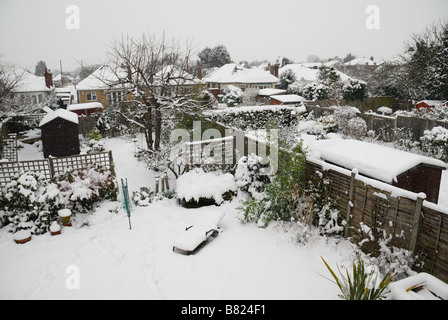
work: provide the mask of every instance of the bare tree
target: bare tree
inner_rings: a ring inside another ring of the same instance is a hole
[[[0,60],[0,107],[4,107],[5,102],[8,100],[8,96],[20,80],[22,76],[24,71],[16,68],[13,64],[6,62]]]
[[[159,150],[162,130],[162,114],[163,110],[184,108],[194,104],[194,98],[198,93],[198,82],[196,78],[196,71],[189,65],[192,54],[192,47],[189,42],[184,49],[177,41],[167,41],[164,35],[159,39],[155,35],[143,34],[140,38],[135,38],[128,36],[123,36],[120,40],[115,40],[109,48],[107,54],[109,60],[108,64],[115,74],[117,82],[127,88],[134,98],[128,102],[134,103],[144,110],[144,116],[140,119],[141,125],[145,127],[148,149]]]

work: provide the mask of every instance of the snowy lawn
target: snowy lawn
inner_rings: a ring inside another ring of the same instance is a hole
[[[105,202],[93,214],[76,217],[72,227],[63,227],[60,235],[52,237],[49,233],[34,237],[29,243],[19,245],[15,243],[11,234],[0,228],[0,299],[273,299],[338,299],[339,289],[325,277],[331,277],[322,261],[321,255],[332,267],[351,264],[352,245],[346,240],[325,239],[317,237],[305,246],[294,243],[292,234],[283,230],[289,225],[271,224],[265,229],[257,228],[255,224],[241,224],[237,217],[238,200],[217,206],[188,209],[180,207],[175,200],[164,199],[151,204],[147,207],[134,207],[131,216],[132,227],[130,231],[127,216],[119,203]],[[226,213],[220,224],[223,230],[219,236],[193,255],[187,256],[172,251],[173,242],[182,235],[184,229],[209,210],[218,210]],[[134,158],[132,143],[123,139],[106,139],[106,149],[112,150],[118,178],[127,178],[131,194],[143,186],[154,187],[154,174]],[[22,150],[29,156],[32,150],[28,147]]]

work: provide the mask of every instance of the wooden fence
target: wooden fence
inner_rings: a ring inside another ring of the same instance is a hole
[[[0,187],[4,187],[8,183],[15,177],[22,172],[27,172],[40,174],[44,175],[46,179],[50,179],[56,176],[63,174],[68,171],[81,169],[85,169],[90,165],[99,165],[104,169],[113,171],[113,160],[111,151],[94,153],[55,158],[51,157],[47,159],[22,161],[16,162],[0,162]]]
[[[308,158],[306,164],[306,177],[311,180],[318,171],[331,181],[331,187],[330,196],[337,201],[340,212],[344,215],[347,222],[344,235],[356,239],[364,252],[376,255],[381,251],[380,243],[381,239],[389,239],[389,245],[412,252],[417,259],[413,267],[415,271],[429,273],[448,283],[448,208],[444,208],[424,200],[423,194],[417,194],[374,180],[358,175],[355,171],[351,171],[314,159]]]
[[[423,136],[425,130],[430,130],[438,126],[448,129],[448,122],[444,121],[427,119],[423,118],[399,115],[395,117],[386,116],[372,113],[360,113],[357,115],[366,121],[367,131],[372,130],[378,137],[381,141],[390,142],[395,142],[397,130],[409,130],[414,140],[419,141],[421,136]],[[313,112],[316,118],[325,115],[334,113],[334,108],[320,106],[313,104],[307,104],[306,107],[308,112]]]
[[[211,167],[216,166],[225,171],[231,171],[242,156],[247,156],[251,154],[255,154],[261,157],[265,158],[269,156],[270,148],[266,141],[262,140],[250,135],[246,135],[243,131],[229,128],[225,128],[227,135],[223,138],[196,141],[192,142],[188,142],[184,144],[184,148],[182,153],[187,172],[192,166],[199,166],[205,168],[210,165]]]
[[[0,142],[0,159],[7,159],[7,160],[15,163],[18,159],[17,137],[16,134],[5,134],[0,137],[1,141]]]

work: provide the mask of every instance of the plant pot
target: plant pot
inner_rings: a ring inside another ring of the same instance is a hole
[[[58,211],[58,214],[61,219],[63,226],[70,227],[72,226],[70,219],[71,219],[71,211],[68,209],[62,209]]]
[[[21,230],[17,232],[15,232],[13,237],[15,242],[18,244],[23,244],[30,241],[31,239],[31,234],[29,230]]]
[[[51,235],[53,236],[61,234],[61,229],[57,221],[55,221],[51,224],[50,229]]]

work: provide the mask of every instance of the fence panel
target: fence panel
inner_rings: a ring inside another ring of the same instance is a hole
[[[416,259],[413,269],[420,272],[426,272],[434,275],[443,281],[448,282],[448,209],[436,205],[425,201],[417,194],[370,179],[353,174],[349,171],[323,162],[319,160],[308,158],[306,164],[306,177],[311,180],[317,171],[323,173],[326,178],[330,179],[332,187],[330,194],[336,200],[341,214],[346,215],[348,223],[345,235],[352,237],[361,243],[361,247],[364,252],[375,255],[379,254],[380,246],[379,239],[390,239],[390,245],[413,252]]]
[[[8,183],[16,176],[23,172],[28,172],[42,174],[48,179],[72,170],[84,169],[90,165],[99,165],[103,168],[112,172],[114,172],[112,153],[110,150],[106,152],[94,153],[82,155],[77,155],[66,157],[42,159],[43,160],[34,160],[14,162],[0,162],[0,187],[4,187]]]

